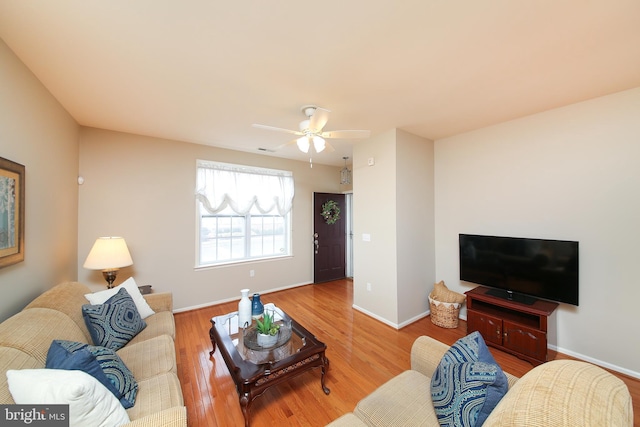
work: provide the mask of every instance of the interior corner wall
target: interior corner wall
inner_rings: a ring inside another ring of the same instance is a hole
[[[80,280],[96,289],[105,288],[105,282],[100,272],[85,270],[82,265],[96,238],[100,236],[119,235],[126,239],[134,264],[119,271],[116,285],[132,275],[140,285],[150,284],[156,292],[169,291],[173,293],[174,309],[182,310],[240,298],[240,289],[248,288],[253,292],[264,292],[311,283],[313,278],[312,201],[314,192],[340,193],[340,168],[316,164],[311,169],[308,163],[184,142],[83,127],[80,138],[80,173],[84,178],[84,184],[80,186],[79,233],[77,267]],[[209,160],[293,171],[295,185],[293,209],[292,257],[240,263],[200,269],[195,268],[197,226],[195,193],[196,159]]]
[[[353,145],[353,256],[354,260],[353,301],[354,308],[391,325],[397,325],[398,314],[396,238],[396,133],[395,129]]]
[[[425,316],[429,309],[428,296],[435,281],[435,245],[434,212],[434,142],[398,129],[396,136],[397,167],[396,182],[397,219],[396,226],[397,241],[398,323],[403,326]]]
[[[574,240],[579,241],[579,307],[561,304],[557,312],[557,350],[636,376],[640,376],[640,335],[623,331],[637,324],[637,302],[640,298],[637,261],[640,238],[640,198],[637,193],[640,186],[640,88],[626,91],[538,114],[460,135],[435,141],[435,176],[436,272],[454,291],[465,292],[475,285],[459,281],[458,233],[469,233],[506,236]]]
[[[78,197],[77,173],[78,169],[78,125],[68,113],[1,39],[0,42],[0,157],[25,165],[25,257],[23,262],[0,269],[0,322],[19,311],[31,300],[44,291],[63,281],[76,280]]]
[[[433,193],[433,142],[397,129],[393,129],[354,146],[354,173],[354,307],[394,327],[399,327],[425,315],[428,309],[428,290],[435,276]]]

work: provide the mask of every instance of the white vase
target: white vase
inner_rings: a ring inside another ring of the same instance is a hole
[[[249,289],[241,289],[241,298],[238,305],[238,324],[239,328],[243,328],[251,325],[252,321],[252,303],[248,296],[249,294]]]

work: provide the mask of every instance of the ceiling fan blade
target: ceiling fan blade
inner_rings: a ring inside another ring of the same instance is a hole
[[[267,130],[283,132],[292,134],[300,136],[304,134],[303,133],[298,131],[276,127],[258,124],[252,124],[253,127],[256,128]]]
[[[296,144],[297,140],[298,139],[295,139],[280,145],[274,148],[275,151],[278,151],[282,149],[291,145],[292,145]]]
[[[317,133],[321,132],[323,128],[326,124],[329,118],[330,111],[322,108],[316,108],[313,114],[309,120],[309,128],[313,133]]]
[[[339,130],[337,131],[332,131],[322,132],[321,135],[324,138],[352,139],[355,138],[367,138],[371,135],[369,130]]]
[[[334,152],[335,150],[335,149],[330,143],[326,142],[325,143],[325,149],[322,151],[329,153]]]

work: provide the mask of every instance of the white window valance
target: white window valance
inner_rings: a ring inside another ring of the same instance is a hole
[[[281,215],[285,215],[291,210],[294,194],[293,172],[208,161],[198,160],[197,166],[196,197],[202,204],[203,208],[212,215],[229,207],[238,214],[245,215],[255,206],[261,214],[265,214],[275,210]]]

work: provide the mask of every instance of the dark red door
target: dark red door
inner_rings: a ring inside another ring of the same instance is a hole
[[[346,277],[345,268],[346,261],[345,257],[346,237],[346,207],[344,194],[322,193],[314,193],[314,246],[314,283],[319,283],[344,278]],[[328,222],[322,214],[323,210],[323,206],[328,206],[332,200],[339,210],[339,214],[335,216],[335,209]]]

